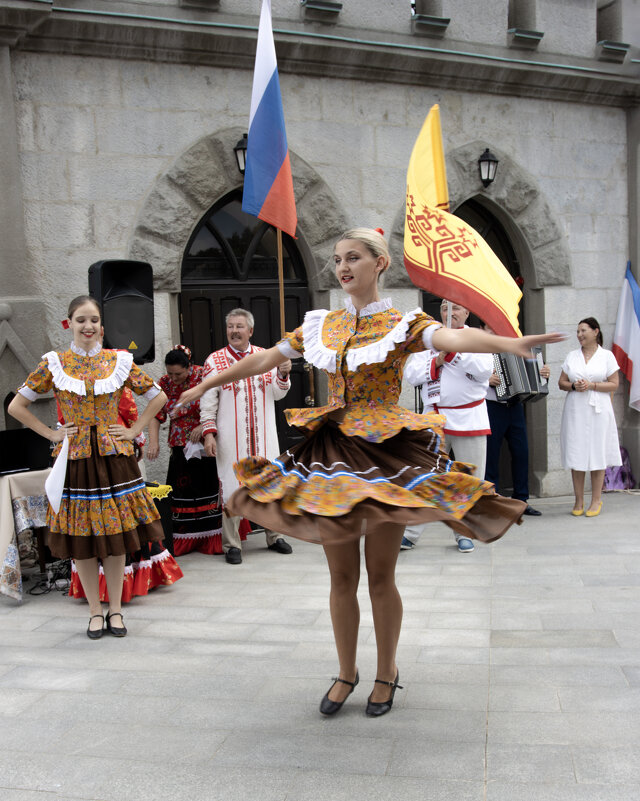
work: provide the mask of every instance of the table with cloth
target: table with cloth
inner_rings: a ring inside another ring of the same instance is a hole
[[[47,500],[44,487],[45,481],[50,472],[49,468],[45,470],[17,472],[0,477],[0,593],[19,601],[22,601],[22,578],[18,548],[17,535],[28,529],[37,530],[46,527]]]

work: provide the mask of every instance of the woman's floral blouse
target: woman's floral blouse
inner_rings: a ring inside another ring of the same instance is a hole
[[[419,309],[403,315],[391,306],[391,300],[387,299],[370,304],[357,314],[349,298],[343,311],[316,310],[307,313],[302,326],[285,336],[278,345],[282,353],[291,359],[304,355],[305,360],[328,374],[329,401],[326,406],[307,409],[290,409],[285,412],[289,424],[312,431],[321,426],[330,415],[336,419],[342,432],[349,436],[359,436],[375,443],[390,438],[403,429],[420,430],[434,426],[434,417],[415,414],[398,405],[404,364],[410,354],[430,348],[432,334],[441,325]]]
[[[30,374],[18,392],[31,401],[53,389],[60,406],[61,413],[67,423],[74,422],[78,427],[78,432],[69,439],[69,459],[82,459],[91,456],[90,427],[96,427],[100,455],[104,456],[133,453],[133,444],[129,441],[116,441],[108,434],[108,426],[118,423],[118,409],[121,397],[126,387],[150,400],[161,391],[157,384],[133,362],[133,357],[129,352],[103,349],[99,344],[88,353],[72,344],[69,349],[63,352],[50,351],[44,355],[36,370]],[[59,451],[62,443],[58,443],[52,452],[55,457]]]

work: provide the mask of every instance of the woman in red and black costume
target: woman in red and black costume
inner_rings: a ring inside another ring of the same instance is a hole
[[[195,550],[207,554],[222,554],[221,529],[221,511],[219,503],[217,466],[215,458],[206,457],[201,446],[202,434],[199,403],[173,411],[181,393],[198,385],[202,379],[203,366],[191,364],[191,350],[183,345],[176,345],[165,357],[166,374],[158,382],[168,398],[163,408],[149,424],[149,443],[146,456],[151,460],[157,459],[159,452],[159,426],[170,417],[168,441],[171,452],[166,482],[172,487],[171,500],[174,554],[180,556]],[[198,454],[188,458],[188,450],[200,450]]]

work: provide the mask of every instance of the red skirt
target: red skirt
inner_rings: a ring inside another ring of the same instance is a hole
[[[123,587],[121,601],[126,604],[135,597],[144,596],[157,587],[171,585],[183,577],[182,570],[167,549],[156,543],[149,548],[145,548],[125,565]],[[71,564],[72,572],[68,596],[74,598],[87,598],[79,577],[74,560]],[[109,602],[108,592],[103,569],[101,564],[99,570],[99,593],[101,602]]]

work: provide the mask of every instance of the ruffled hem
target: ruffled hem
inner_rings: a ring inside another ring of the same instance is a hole
[[[173,538],[173,553],[177,557],[193,552],[198,552],[209,555],[218,554],[223,554],[221,533],[198,535],[178,535],[174,533]]]
[[[71,531],[78,532],[74,537],[111,537],[135,529],[139,526],[147,526],[160,519],[158,511],[146,492],[141,489],[121,497],[89,500],[82,499],[70,500],[63,495],[63,502],[57,516],[50,505],[47,514],[47,524],[52,534],[66,534]]]
[[[182,556],[192,552],[197,552],[209,555],[218,555],[223,553],[222,538],[221,530],[213,533],[199,534],[173,534],[173,552],[176,557]],[[241,520],[239,528],[239,534],[241,541],[245,541],[251,530],[250,523],[246,520]]]
[[[492,484],[472,475],[472,466],[450,460],[439,448],[440,439],[436,431],[402,432],[381,444],[346,436],[334,424],[327,424],[307,440],[272,462],[258,458],[244,459],[234,468],[242,487],[229,499],[228,510],[232,515],[242,515],[270,529],[308,541],[328,543],[358,538],[373,526],[388,522],[406,525],[441,520],[457,532],[488,543],[502,536],[509,526],[520,519],[527,504],[496,495]]]
[[[486,543],[490,543],[500,538],[514,523],[519,525],[527,503],[497,495],[482,495],[463,517],[459,519],[436,507],[427,507],[408,509],[364,499],[346,515],[335,517],[322,517],[306,512],[296,515],[287,514],[279,503],[273,502],[266,504],[254,500],[245,488],[240,488],[229,501],[234,514],[247,514],[253,520],[266,528],[308,542],[325,545],[340,544],[358,539],[372,530],[388,524],[407,526],[439,521],[444,523],[456,533]]]
[[[183,572],[168,550],[163,551],[139,562],[135,562],[125,567],[122,595],[121,599],[122,603],[128,603],[132,598],[145,596],[152,590],[159,586],[170,586],[183,577]],[[75,563],[72,559],[71,567],[72,573],[68,596],[73,598],[84,599],[86,595],[78,574]],[[99,570],[99,589],[100,601],[108,603],[109,599],[107,587],[103,569],[101,564]]]

